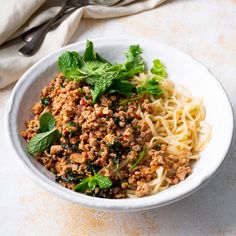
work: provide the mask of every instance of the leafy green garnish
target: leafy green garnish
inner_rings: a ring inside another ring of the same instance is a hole
[[[92,60],[96,60],[97,59],[97,55],[95,51],[94,50],[93,43],[91,41],[87,40],[86,44],[86,48],[84,53],[83,58],[86,62],[87,59],[88,61]]]
[[[83,64],[83,60],[79,54],[78,52],[72,51],[66,51],[60,56],[57,63],[58,65],[59,70],[68,78],[72,80],[74,80],[78,82],[84,79],[84,75],[82,71],[79,70],[79,66],[80,68]]]
[[[96,60],[101,62],[110,64],[107,60],[97,53],[94,49],[93,42],[92,42],[88,40],[87,40],[86,44],[86,48],[83,56],[84,61],[89,61]]]
[[[102,189],[108,188],[111,187],[112,183],[112,181],[106,176],[104,176],[98,173],[98,174],[95,175],[95,178],[97,181],[98,186]]]
[[[55,142],[57,141],[60,136],[60,134],[58,130],[56,129],[52,129],[52,130],[45,132],[37,134],[30,140],[27,146],[27,151],[31,154],[39,153],[42,152],[48,148]]]
[[[108,91],[109,93],[113,93],[116,92],[126,96],[131,96],[135,90],[135,88],[130,82],[126,80],[122,80],[116,79],[117,80],[113,80],[113,82],[111,86],[110,86]]]
[[[47,112],[41,115],[39,120],[40,124],[40,131],[42,132],[46,132],[53,129],[55,127],[56,123],[56,121],[54,117],[51,112]]]
[[[92,99],[94,103],[95,103],[100,96],[110,87],[112,83],[112,79],[107,78],[103,78],[97,83],[96,83],[92,91]]]
[[[68,79],[73,80],[77,82],[79,82],[83,80],[84,80],[84,79],[86,75],[87,74],[85,74],[80,70],[76,68],[72,68],[74,69],[66,70],[65,69],[64,74]]]
[[[55,128],[56,122],[55,118],[53,116],[50,112],[47,112],[42,115],[41,115],[39,120],[40,126],[39,130],[42,132],[37,134],[28,142],[27,147],[27,151],[31,154],[39,153],[42,152],[48,148],[55,142],[59,139],[60,135],[59,131]]]
[[[137,92],[142,95],[144,94],[148,94],[153,95],[159,97],[162,93],[163,95],[163,91],[160,87],[160,83],[154,78],[149,78],[147,79],[137,87]]]
[[[61,55],[58,60],[58,66],[60,71],[69,79],[79,82],[84,81],[92,87],[92,99],[94,104],[105,92],[114,93],[118,93],[126,96],[130,96],[134,93],[138,92],[140,95],[149,94],[156,96],[160,96],[163,92],[159,85],[159,81],[167,76],[166,69],[159,59],[153,60],[153,66],[151,69],[151,73],[155,76],[147,80],[137,87],[137,91],[131,83],[127,79],[135,75],[145,71],[145,64],[141,55],[142,51],[139,45],[131,45],[126,53],[126,60],[124,64],[112,64],[98,54],[94,49],[93,42],[87,40],[85,52],[83,56],[81,56],[76,52],[66,52]]]
[[[77,52],[66,52],[61,55],[58,60],[58,65],[59,69],[67,78],[78,82],[83,81],[92,86],[92,98],[94,103],[98,100],[100,96],[106,92],[115,93],[113,92],[119,93],[126,96],[131,96],[135,90],[132,84],[126,79],[134,75],[144,71],[145,67],[144,62],[141,56],[141,49],[139,45],[131,45],[129,49],[126,53],[126,62],[123,64],[112,64],[102,57],[94,50],[93,43],[88,40],[86,44],[86,49],[82,58]]]
[[[139,155],[138,159],[135,161],[134,165],[133,163],[129,169],[129,171],[132,171],[141,161],[142,163],[142,161],[144,158],[147,152],[147,148],[145,145],[143,149],[139,154]]]
[[[81,182],[74,187],[74,191],[81,192],[85,192],[88,188],[88,183],[90,179],[91,178],[93,177],[87,177],[89,178],[84,178]]]
[[[138,73],[137,71],[142,72],[145,70],[145,66],[143,58],[141,57],[142,51],[139,45],[132,45],[128,48],[130,49],[125,53],[126,57],[126,63],[125,61],[124,68],[127,70],[125,71],[130,71],[136,69],[136,72],[137,73]]]
[[[163,65],[159,59],[157,59],[153,61],[153,66],[150,71],[151,71],[152,74],[159,76],[163,78],[165,78],[167,75],[166,69],[164,65]]]
[[[78,184],[74,187],[74,191],[83,192],[84,192],[88,189],[93,190],[98,186],[102,189],[109,188],[112,184],[111,180],[106,176],[101,175],[101,174],[98,173],[93,176],[85,178]]]
[[[78,68],[79,64],[80,56],[78,52],[72,51],[66,51],[59,57],[58,62],[58,66],[60,71],[64,73],[64,72],[69,70]]]

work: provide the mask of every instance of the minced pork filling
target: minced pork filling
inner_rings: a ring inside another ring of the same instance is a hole
[[[124,198],[128,196],[127,189],[131,189],[138,197],[149,195],[150,190],[147,183],[158,177],[156,169],[162,166],[168,170],[170,184],[176,184],[191,173],[191,169],[189,159],[183,157],[180,163],[166,153],[167,145],[164,144],[148,149],[145,159],[135,166],[133,165],[138,159],[145,146],[148,146],[150,141],[153,136],[148,124],[137,114],[137,110],[141,108],[144,113],[148,113],[152,111],[152,105],[148,98],[144,97],[138,100],[128,102],[127,105],[120,105],[119,102],[123,95],[106,94],[101,96],[99,102],[92,104],[91,88],[87,85],[66,79],[60,73],[50,84],[41,91],[40,101],[35,104],[32,109],[34,118],[26,122],[27,130],[21,131],[21,135],[28,141],[38,133],[39,129],[39,117],[46,112],[51,112],[56,120],[56,127],[60,133],[60,138],[50,147],[41,153],[35,155],[38,161],[48,169],[55,174],[56,181],[67,188],[72,189],[85,177],[89,177],[97,173],[107,177],[111,180],[112,184],[109,188],[101,188],[97,186],[92,190],[88,188],[84,192],[88,195],[109,198]]]

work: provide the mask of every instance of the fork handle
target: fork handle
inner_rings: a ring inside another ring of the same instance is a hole
[[[21,48],[18,51],[20,55],[26,56],[30,56],[34,54],[37,51],[41,44],[46,34],[50,29],[55,22],[71,7],[69,7],[65,5],[63,5],[63,6],[54,18],[53,18],[47,23],[39,30],[35,34],[33,38]]]

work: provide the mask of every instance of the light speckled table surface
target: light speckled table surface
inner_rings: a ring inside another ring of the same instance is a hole
[[[63,200],[39,187],[33,182],[28,177],[15,162],[5,142],[3,130],[3,115],[6,102],[14,85],[0,91],[0,175],[0,235],[9,236],[34,235],[67,236],[88,235],[198,235],[236,235],[236,147],[234,142],[226,160],[214,179],[206,186],[195,194],[172,205],[149,211],[134,213],[114,213],[91,210]],[[234,110],[236,109],[236,0],[174,0],[155,9],[137,15],[115,19],[105,20],[83,20],[80,28],[71,42],[78,41],[83,39],[107,36],[131,37],[145,37],[167,43],[186,52],[207,66],[222,84],[230,97]]]

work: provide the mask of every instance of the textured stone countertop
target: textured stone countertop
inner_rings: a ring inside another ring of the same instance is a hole
[[[6,144],[3,129],[3,115],[6,102],[12,90],[13,85],[0,91],[0,197],[0,235],[9,236],[20,235],[41,236],[47,235],[54,236],[101,235],[128,235],[132,236],[151,235],[236,235],[236,149],[235,140],[226,160],[213,180],[201,190],[189,197],[171,205],[157,209],[143,212],[129,213],[117,213],[105,212],[88,209],[61,199],[38,186],[33,182],[28,177],[15,162]],[[173,0],[153,10],[132,16],[107,20],[83,20],[79,30],[71,41],[72,42],[84,39],[107,36],[132,37],[141,37],[154,39],[169,44],[186,52],[207,66],[222,84],[230,97],[234,110],[236,110],[236,0]]]

